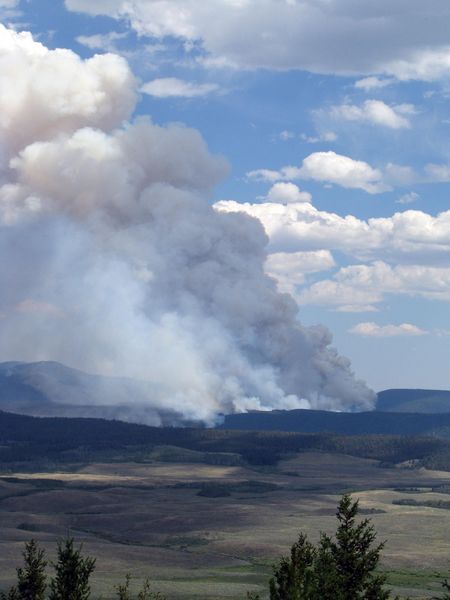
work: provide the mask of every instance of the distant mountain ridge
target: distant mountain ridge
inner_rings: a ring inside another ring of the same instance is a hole
[[[376,411],[395,412],[424,413],[430,414],[439,413],[450,413],[450,391],[446,390],[414,389],[390,389],[379,392],[377,395]]]
[[[0,363],[0,410],[32,416],[59,417],[105,418],[152,425],[196,425],[183,420],[181,416],[153,405],[151,384],[121,377],[110,377],[85,373],[56,362],[27,363],[11,361]],[[337,413],[324,411],[306,410],[257,412],[224,416],[223,428],[257,430],[275,430],[319,433],[324,432],[349,435],[370,434],[430,435],[450,438],[450,391],[438,390],[392,389],[379,392],[375,411],[362,413]]]
[[[373,411],[369,412],[349,413],[299,409],[284,411],[258,411],[225,416],[221,429],[251,431],[277,431],[311,433],[327,433],[350,436],[357,435],[384,435],[431,436],[445,438],[450,438],[450,413],[442,414],[429,414],[390,412]]]
[[[27,363],[11,361],[0,363],[0,410],[33,416],[58,417],[83,417],[117,419],[130,422],[139,422],[151,425],[178,424],[183,426],[184,420],[177,413],[155,406],[152,400],[152,385],[143,381],[122,377],[106,376],[89,374],[53,361]]]

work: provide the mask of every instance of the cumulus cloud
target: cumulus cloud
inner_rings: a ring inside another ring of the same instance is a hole
[[[331,279],[319,281],[311,286],[300,291],[296,296],[298,303],[302,305],[311,304],[329,307],[344,307],[350,305],[354,307],[369,307],[373,308],[384,299],[386,294],[399,294],[427,298],[433,300],[448,301],[450,297],[450,267],[433,267],[418,265],[390,265],[382,261],[376,261],[370,264],[360,265],[351,265],[340,269]]]
[[[336,310],[340,312],[358,313],[359,312],[373,312],[377,311],[377,306],[384,298],[382,291],[376,289],[370,285],[359,288],[344,280],[339,280],[339,271],[334,280],[321,280],[308,287],[301,290],[295,295],[297,302],[301,305],[310,305],[319,306]]]
[[[335,266],[335,262],[331,253],[326,250],[320,250],[316,251],[310,251],[286,253],[284,252],[269,254],[266,261],[265,269],[268,275],[277,280],[279,290],[294,295],[296,286],[305,283],[305,274],[311,273],[315,273],[329,270]]]
[[[383,181],[382,173],[378,169],[374,169],[364,161],[355,160],[349,157],[337,154],[331,150],[327,152],[317,152],[312,154],[305,158],[299,174],[301,178],[336,184],[348,188],[362,189],[371,194],[381,193],[390,189]]]
[[[448,22],[450,7],[441,0],[431,0],[425,4],[420,0],[410,0],[401,11],[388,0],[380,0],[376,3],[362,2],[355,4],[354,0],[338,0],[293,2],[289,0],[211,0],[205,3],[194,0],[180,0],[175,4],[170,0],[151,2],[142,0],[64,0],[70,10],[85,12],[92,15],[103,14],[119,19],[126,19],[138,34],[160,38],[171,36],[186,41],[199,43],[209,63],[245,68],[298,69],[327,74],[392,76],[402,80],[414,79],[433,80],[448,76],[450,69],[450,47],[448,41]],[[403,18],[407,9],[408,19]]]
[[[326,183],[339,185],[346,188],[355,189],[362,189],[371,194],[381,193],[392,189],[383,180],[383,175],[381,171],[372,167],[366,162],[353,159],[344,155],[340,155],[332,151],[312,153],[303,160],[301,167],[291,166],[285,166],[278,170],[262,169],[254,170],[247,173],[247,177],[261,181],[269,181],[273,182],[282,180],[309,179]]]
[[[435,216],[416,210],[398,212],[389,217],[370,218],[366,221],[351,215],[343,216],[318,209],[310,203],[300,203],[285,205],[265,202],[253,204],[230,201],[222,201],[215,204],[217,210],[229,212],[244,212],[259,219],[262,223],[270,239],[270,247],[272,251],[301,251],[319,249],[338,250],[353,259],[362,261],[382,259],[389,261],[429,265],[434,264],[450,265],[450,211],[445,211]]]
[[[158,98],[181,97],[189,98],[202,97],[210,94],[218,90],[219,86],[215,84],[199,84],[171,77],[169,78],[162,78],[156,79],[145,84],[141,88],[141,92]]]
[[[0,181],[0,254],[8,259],[0,263],[0,360],[57,360],[82,369],[139,378],[147,382],[150,397],[136,418],[157,424],[160,413],[212,423],[220,414],[247,410],[306,406],[369,407],[375,396],[351,371],[350,363],[332,348],[330,331],[323,327],[302,327],[297,320],[298,307],[290,296],[278,293],[275,281],[264,273],[268,239],[260,223],[249,216],[215,211],[209,201],[211,190],[229,171],[225,159],[212,155],[198,131],[176,124],[159,127],[145,117],[122,124],[136,97],[135,82],[124,60],[108,54],[83,61],[70,51],[50,51],[27,35],[2,30],[1,78],[8,83],[8,93],[0,94],[0,121],[9,156]],[[305,254],[302,261],[311,269],[315,258]],[[330,258],[316,256],[316,263]]]
[[[373,322],[364,322],[356,325],[350,329],[350,332],[360,336],[381,338],[403,336],[419,336],[426,335],[428,332],[410,323],[403,323],[398,325],[390,324],[380,326]]]
[[[394,106],[390,106],[379,100],[366,100],[361,106],[346,104],[334,106],[330,109],[331,117],[348,121],[364,122],[393,129],[397,129],[410,128],[411,125],[409,119],[404,115],[415,114],[414,107],[409,104],[405,104]]]
[[[274,184],[264,198],[267,202],[274,203],[288,204],[302,202],[311,202],[312,198],[311,193],[303,191],[296,185],[292,183],[279,182]]]

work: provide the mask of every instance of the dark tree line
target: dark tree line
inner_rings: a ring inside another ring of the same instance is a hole
[[[433,437],[420,437],[405,435],[343,435],[278,431],[250,431],[197,428],[151,427],[142,425],[97,419],[57,418],[39,418],[0,412],[0,460],[5,465],[25,462],[38,465],[42,462],[86,462],[119,456],[128,460],[143,460],[158,446],[171,446],[208,453],[236,454],[238,458],[251,464],[274,464],[281,458],[292,453],[314,450],[371,458],[388,463],[395,463],[416,459],[429,468],[450,469],[450,441]],[[435,415],[435,428],[443,424]],[[289,418],[289,412],[282,418]],[[220,459],[227,460],[224,454]],[[230,460],[237,460],[234,455]]]

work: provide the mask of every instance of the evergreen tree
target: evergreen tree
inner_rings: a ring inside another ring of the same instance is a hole
[[[283,557],[274,572],[274,575],[270,582],[270,600],[306,600],[314,597],[316,585],[314,568],[317,552],[313,545],[308,541],[306,535],[300,534],[298,541],[291,548],[290,557]]]
[[[358,501],[354,502],[349,495],[343,495],[337,510],[338,527],[334,538],[322,533],[317,549],[308,541],[305,535],[301,534],[298,541],[292,546],[290,557],[282,558],[270,582],[270,600],[387,600],[391,597],[390,592],[383,587],[386,581],[385,575],[375,573],[384,544],[375,545],[376,534],[368,518],[357,524]]]
[[[379,544],[374,546],[376,535],[374,528],[368,519],[355,523],[358,512],[358,501],[353,502],[349,494],[343,496],[338,506],[337,517],[339,523],[336,533],[335,540],[322,533],[318,551],[322,562],[328,569],[321,568],[317,576],[326,577],[335,588],[333,598],[339,598],[339,600],[357,600],[361,599],[374,600],[387,600],[390,596],[389,591],[383,589],[386,579],[385,575],[375,574],[375,570],[379,562],[384,543]]]
[[[24,564],[24,568],[17,568],[17,592],[20,600],[44,600],[46,588],[46,575],[45,570],[47,563],[44,558],[45,555],[44,550],[40,549],[34,538],[25,544],[25,548],[23,552]]]
[[[54,565],[56,573],[50,584],[50,591],[49,600],[88,600],[90,597],[90,590],[89,579],[95,568],[95,559],[90,557],[83,557],[81,553],[82,547],[75,549],[73,538],[69,538],[62,542],[58,542],[57,561]]]

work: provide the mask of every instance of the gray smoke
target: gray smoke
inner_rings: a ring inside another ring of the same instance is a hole
[[[213,186],[229,172],[225,160],[210,154],[199,132],[179,125],[157,126],[147,117],[126,123],[136,100],[135,81],[123,58],[107,54],[84,61],[68,50],[49,51],[26,34],[18,34],[0,26],[0,79],[8,79],[8,89],[0,85],[0,131],[2,142],[0,157],[0,360],[56,360],[85,371],[141,379],[149,384],[148,404],[152,411],[174,411],[186,418],[214,422],[219,414],[254,409],[309,407],[340,409],[371,406],[374,396],[362,381],[355,380],[348,361],[330,347],[331,335],[324,327],[303,328],[297,321],[297,306],[289,295],[277,293],[275,281],[264,274],[267,239],[260,222],[244,214],[215,212],[208,201]]]

